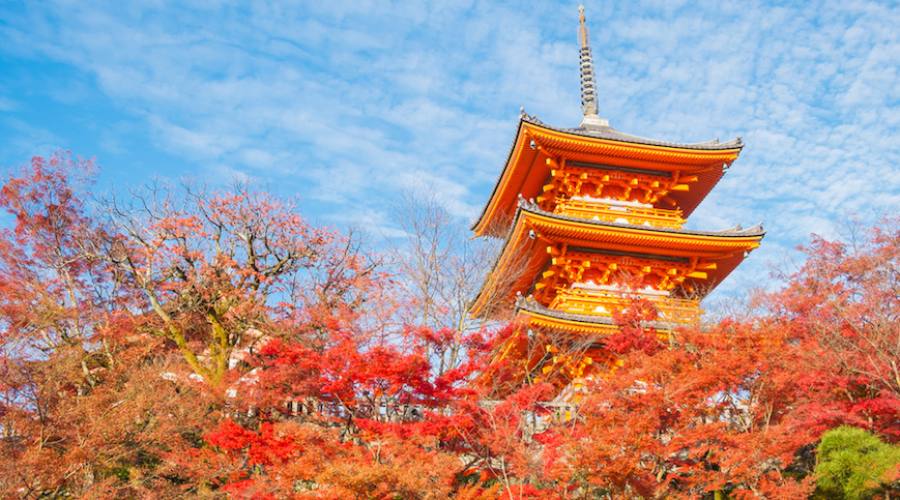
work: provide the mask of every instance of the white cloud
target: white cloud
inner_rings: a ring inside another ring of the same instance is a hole
[[[223,9],[201,3],[178,8],[133,4],[105,11],[78,3],[32,4],[0,29],[8,52],[24,58],[46,58],[69,64],[90,75],[117,106],[143,124],[155,147],[195,164],[210,178],[254,178],[296,190],[318,217],[341,225],[355,219],[393,235],[384,208],[405,189],[432,191],[460,220],[473,217],[484,203],[508,153],[520,104],[553,125],[575,126],[579,114],[575,7],[539,2],[496,4],[457,2],[395,4],[333,1],[321,3],[261,5]],[[684,142],[742,135],[747,145],[742,157],[695,214],[690,225],[711,228],[764,221],[770,233],[763,246],[723,289],[761,272],[814,230],[833,235],[849,211],[871,218],[900,206],[898,79],[900,9],[872,2],[830,1],[816,6],[772,6],[754,2],[665,2],[635,3],[588,2],[587,11],[598,77],[601,113],[623,131]]]

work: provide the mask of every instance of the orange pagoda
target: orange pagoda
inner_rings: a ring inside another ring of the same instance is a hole
[[[602,337],[618,330],[612,316],[635,302],[636,297],[653,303],[658,314],[652,326],[662,332],[699,323],[700,300],[718,284],[758,245],[765,234],[761,226],[714,231],[683,229],[683,224],[741,153],[741,139],[684,144],[639,137],[616,131],[599,115],[591,52],[582,6],[579,18],[580,63],[583,118],[578,128],[554,128],[522,111],[517,132],[508,160],[481,215],[472,228],[476,236],[506,237],[504,246],[470,310],[482,318],[508,317],[512,311],[528,329],[548,330],[595,346],[572,375],[580,375],[584,366],[602,355]]]

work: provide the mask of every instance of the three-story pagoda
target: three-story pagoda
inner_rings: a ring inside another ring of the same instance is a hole
[[[505,166],[489,200],[472,229],[476,236],[506,237],[505,245],[470,310],[477,316],[491,318],[514,312],[527,326],[594,340],[602,346],[602,336],[618,331],[612,316],[639,298],[652,302],[658,313],[654,326],[661,331],[699,323],[700,300],[727,276],[760,242],[765,233],[761,226],[715,231],[685,230],[682,225],[738,157],[743,146],[741,139],[684,144],[638,137],[614,130],[598,113],[593,67],[584,13],[580,7],[579,41],[583,118],[578,128],[554,128],[522,112],[515,141]]]

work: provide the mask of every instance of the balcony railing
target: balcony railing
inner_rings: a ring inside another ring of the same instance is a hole
[[[629,206],[593,201],[569,199],[556,205],[554,212],[561,215],[605,222],[622,223],[672,229],[680,229],[685,221],[682,217],[680,210],[669,210],[653,208]]]
[[[646,299],[656,307],[658,314],[657,321],[675,323],[685,325],[695,325],[699,323],[700,311],[699,300],[693,299],[685,299],[641,293],[640,291],[630,292],[621,292],[573,288],[559,291],[551,303],[549,308],[575,314],[590,315],[611,317],[616,311],[620,312],[631,305],[635,298]]]

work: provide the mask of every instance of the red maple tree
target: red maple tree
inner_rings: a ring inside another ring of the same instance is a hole
[[[900,437],[900,333],[898,329],[898,227],[891,219],[854,244],[812,239],[805,263],[779,291],[758,296],[755,315],[665,336],[647,326],[655,311],[639,301],[618,316],[621,332],[589,343],[602,345],[619,359],[608,373],[596,368],[586,398],[576,403],[555,402],[566,379],[555,372],[581,352],[561,353],[565,339],[511,325],[492,331],[474,331],[459,315],[445,314],[428,269],[411,264],[419,281],[412,287],[403,275],[391,275],[351,237],[307,225],[293,204],[245,188],[215,195],[190,189],[154,189],[125,201],[88,201],[91,164],[61,153],[48,159],[38,158],[0,187],[0,206],[8,213],[0,234],[0,490],[3,497],[86,496],[90,497],[381,498],[463,498],[702,497],[710,495],[792,497],[812,492],[815,445],[823,431],[844,423],[866,428],[895,443]],[[402,318],[424,318],[430,326],[403,324]],[[409,295],[420,288],[429,297],[419,300]],[[472,276],[472,266],[460,264],[464,276]],[[414,310],[428,303],[428,314]]]

